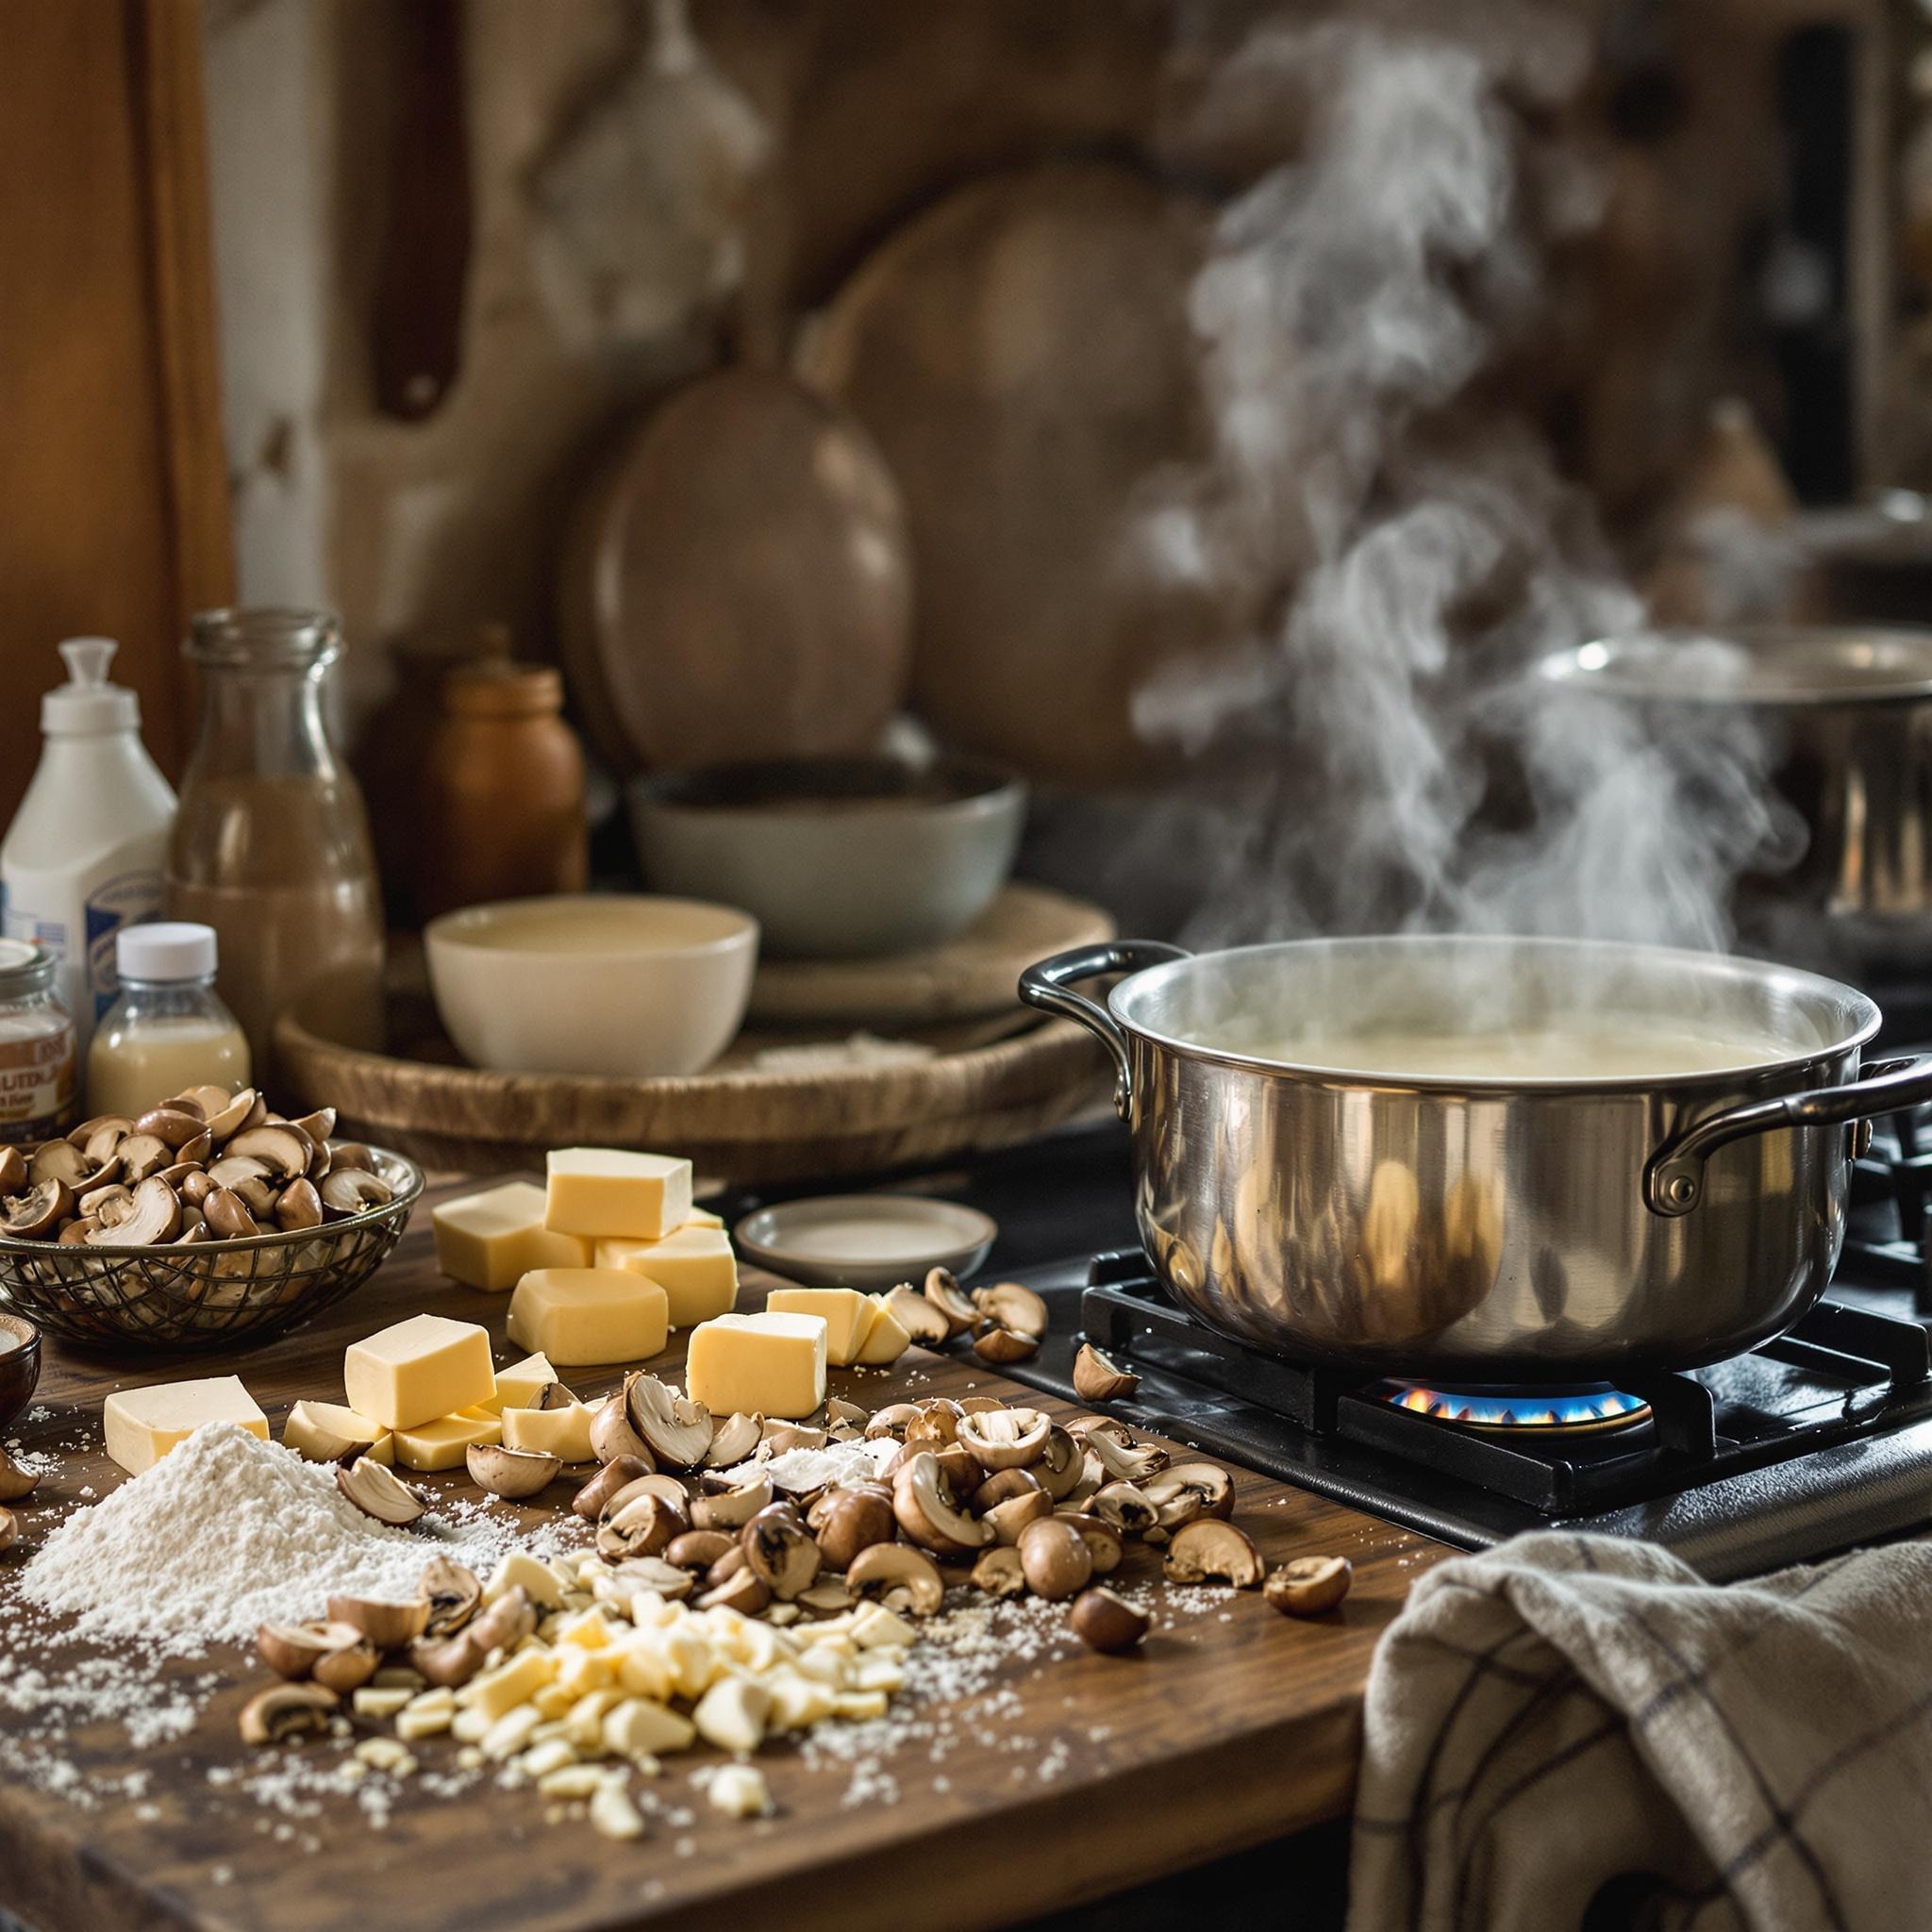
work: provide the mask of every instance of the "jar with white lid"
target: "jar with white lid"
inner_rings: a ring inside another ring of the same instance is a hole
[[[76,1094],[76,1038],[74,1019],[58,989],[59,955],[37,941],[0,939],[0,1144],[37,1142],[65,1133],[75,1123]]]
[[[155,922],[124,928],[116,937],[116,961],[121,992],[95,1030],[87,1059],[88,1104],[92,1114],[137,1117],[159,1101],[203,1084],[231,1094],[251,1083],[251,1056],[243,1029],[215,991],[219,941],[211,926],[191,922]]]

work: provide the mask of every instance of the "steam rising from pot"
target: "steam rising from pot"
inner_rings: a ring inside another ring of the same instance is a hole
[[[1570,146],[1541,137],[1505,96],[1548,122],[1583,82],[1588,43],[1565,8],[1524,5],[1482,42],[1352,23],[1264,31],[1222,76],[1247,105],[1267,87],[1309,122],[1306,150],[1227,207],[1191,300],[1213,420],[1212,458],[1197,471],[1158,478],[1135,532],[1136,567],[1224,592],[1230,605],[1272,613],[1238,651],[1158,676],[1135,697],[1142,733],[1191,754],[1192,779],[1137,859],[1199,881],[1200,898],[1185,936],[1196,944],[1394,927],[1550,933],[1724,946],[1729,889],[1740,871],[1790,861],[1800,832],[1769,787],[1766,748],[1735,715],[1684,715],[1661,739],[1631,714],[1540,685],[1532,668],[1542,653],[1637,623],[1641,610],[1533,422],[1509,407],[1513,373],[1496,374],[1547,325],[1548,254],[1596,219],[1596,182]]]

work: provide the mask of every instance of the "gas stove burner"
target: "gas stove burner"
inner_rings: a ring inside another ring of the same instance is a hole
[[[1516,1432],[1533,1431],[1541,1436],[1604,1432],[1627,1427],[1650,1417],[1650,1405],[1641,1398],[1603,1384],[1556,1390],[1498,1387],[1433,1388],[1414,1381],[1390,1380],[1376,1384],[1367,1392],[1392,1406],[1472,1429]]]

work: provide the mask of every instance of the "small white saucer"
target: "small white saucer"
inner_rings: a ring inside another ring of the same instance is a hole
[[[844,1286],[869,1291],[889,1289],[902,1282],[922,1283],[926,1272],[937,1265],[963,1276],[981,1266],[998,1231],[993,1219],[964,1205],[910,1194],[836,1195],[800,1200],[755,1210],[737,1223],[732,1234],[741,1255],[773,1273],[813,1286]]]

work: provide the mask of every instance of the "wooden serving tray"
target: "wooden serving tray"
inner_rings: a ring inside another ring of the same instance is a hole
[[[746,1032],[715,1068],[696,1076],[642,1080],[486,1072],[463,1064],[442,1033],[427,995],[391,988],[389,1015],[390,1055],[345,1047],[312,1030],[299,1012],[283,1015],[275,1033],[278,1072],[291,1097],[338,1108],[342,1131],[403,1152],[428,1168],[486,1174],[541,1165],[549,1148],[571,1145],[675,1148],[708,1182],[751,1185],[940,1163],[1020,1144],[1105,1100],[1109,1077],[1105,1057],[1089,1034],[1066,1022],[1040,1020],[1021,1009],[993,1021],[925,1028],[898,1036],[934,1047],[933,1058],[908,1065],[854,1065],[818,1071],[759,1068],[759,1051],[800,1042],[797,1033]],[[805,1037],[838,1040],[846,1029],[833,1025]]]

